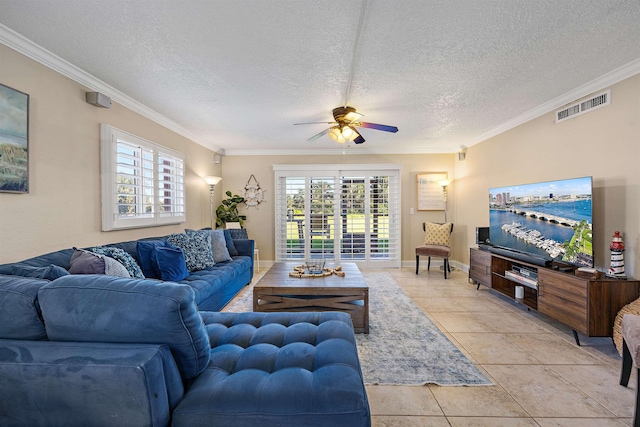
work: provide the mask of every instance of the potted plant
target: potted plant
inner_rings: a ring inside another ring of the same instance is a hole
[[[227,198],[222,200],[220,205],[216,208],[216,228],[224,228],[227,222],[239,222],[241,226],[247,218],[246,215],[240,215],[238,211],[238,205],[244,201],[243,197],[239,195],[235,195],[230,191],[226,191]]]

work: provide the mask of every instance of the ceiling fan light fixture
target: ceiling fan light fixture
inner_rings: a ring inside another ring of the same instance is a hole
[[[340,128],[336,126],[337,127],[333,127],[329,133],[329,136],[335,141],[340,143],[344,143],[346,141],[342,133]]]
[[[353,128],[349,127],[351,126],[342,126],[341,133],[344,138],[348,140],[353,140],[355,137],[356,136]]]

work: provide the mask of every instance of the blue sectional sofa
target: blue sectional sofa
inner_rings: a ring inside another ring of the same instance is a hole
[[[221,309],[245,286],[250,283],[253,277],[254,249],[254,241],[247,239],[232,240],[238,255],[232,256],[232,261],[217,263],[213,266],[202,270],[190,272],[189,276],[177,282],[189,285],[194,291],[197,306],[201,310],[207,310],[216,311]],[[34,267],[43,269],[54,265],[69,271],[74,250],[72,247],[10,264],[0,265],[0,275],[16,275],[16,269]],[[121,249],[132,256],[139,265],[140,263],[137,250],[138,241],[128,241],[105,245],[105,247]],[[141,239],[140,242],[166,240],[167,236],[162,237]]]
[[[370,411],[360,368],[350,315],[343,313],[237,313],[217,312],[236,292],[219,289],[218,281],[206,277],[206,272],[194,272],[180,283],[92,274],[62,275],[52,280],[8,274],[15,266],[45,268],[51,264],[67,269],[73,250],[69,249],[0,267],[0,425],[17,426],[257,426],[370,426]],[[252,279],[253,241],[240,242],[237,246],[240,255],[218,266],[228,284],[235,279],[245,284]],[[132,254],[133,242],[116,244]]]

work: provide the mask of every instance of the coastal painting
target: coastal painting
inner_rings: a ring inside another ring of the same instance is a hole
[[[28,149],[28,131],[29,95],[4,85],[0,84],[0,191],[4,192],[25,193],[29,192]]]
[[[490,219],[490,238],[491,244],[587,267],[593,267],[592,177],[577,178],[489,189]]]

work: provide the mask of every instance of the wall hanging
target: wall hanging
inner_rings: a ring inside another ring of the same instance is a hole
[[[244,199],[244,202],[247,207],[257,207],[260,203],[264,201],[264,190],[260,188],[260,184],[259,183],[253,174],[252,174],[248,180],[242,191]]]
[[[417,210],[420,211],[441,210],[445,210],[445,201],[443,191],[443,187],[440,182],[447,179],[447,172],[439,172],[437,173],[421,173],[417,174]]]

